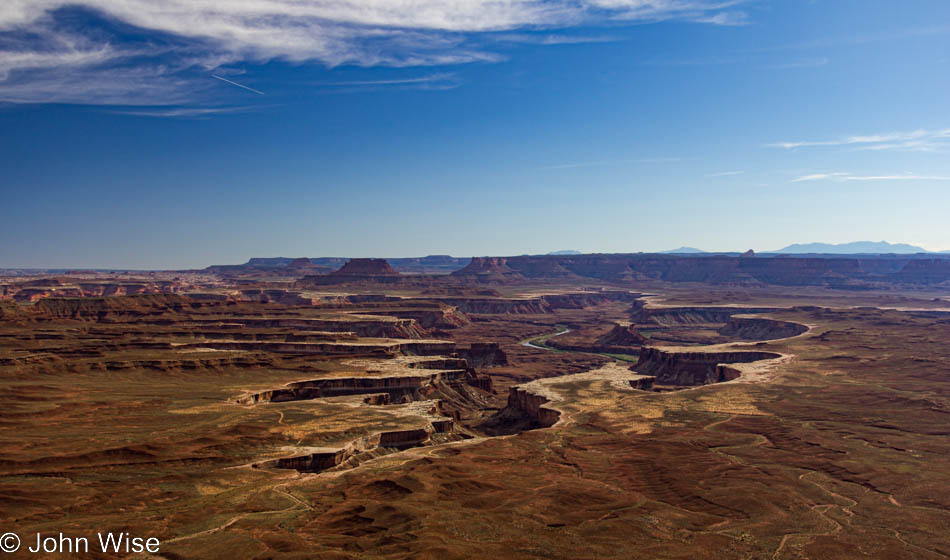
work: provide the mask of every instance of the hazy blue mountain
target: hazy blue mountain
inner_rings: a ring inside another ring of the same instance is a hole
[[[577,255],[584,254],[579,251],[573,250],[558,250],[560,251],[555,251],[547,253],[547,255],[559,256],[570,255]]]
[[[861,253],[880,254],[888,253],[905,254],[924,253],[928,252],[923,248],[903,243],[889,243],[885,241],[876,242],[866,241],[839,244],[817,243],[793,244],[774,252],[776,253],[795,254],[815,253],[836,254],[857,254]]]
[[[705,253],[707,252],[693,247],[684,246],[679,248],[671,250],[660,252],[663,254],[686,254]]]

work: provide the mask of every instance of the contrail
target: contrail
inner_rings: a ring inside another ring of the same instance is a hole
[[[244,85],[240,84],[217,75],[210,75],[214,78],[233,85],[250,91],[256,93],[260,95],[266,95],[260,91]]]

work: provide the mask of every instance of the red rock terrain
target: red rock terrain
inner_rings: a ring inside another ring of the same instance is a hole
[[[0,523],[23,534],[61,530],[73,536],[114,529],[159,537],[165,558],[771,558],[942,558],[950,554],[944,533],[950,514],[950,451],[947,416],[950,405],[950,314],[932,292],[876,292],[661,285],[648,300],[614,281],[651,273],[628,259],[593,255],[521,266],[518,257],[475,265],[493,275],[548,275],[538,285],[448,296],[434,280],[417,293],[400,284],[397,296],[379,282],[311,293],[284,280],[205,284],[202,293],[44,299],[34,303],[0,302],[0,389],[7,399],[0,413]],[[407,279],[375,263],[355,264],[353,276]],[[582,351],[558,351],[552,343],[576,334]],[[638,362],[621,363],[604,353],[619,348]],[[551,347],[525,345],[545,335]]]

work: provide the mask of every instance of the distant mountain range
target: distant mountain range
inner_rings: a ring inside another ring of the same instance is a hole
[[[859,241],[850,243],[834,244],[817,242],[809,243],[793,244],[775,251],[763,251],[763,254],[919,254],[923,253],[942,254],[950,254],[950,251],[929,251],[921,247],[904,243],[890,243],[886,241],[875,242],[869,241]],[[679,248],[660,252],[662,254],[701,254],[709,252],[693,247],[685,246]]]
[[[577,255],[584,254],[579,251],[573,250],[558,250],[560,251],[555,251],[547,253],[547,255],[558,256]]]
[[[867,241],[859,241],[839,244],[817,243],[793,244],[773,252],[784,254],[806,254],[810,253],[823,254],[905,254],[928,253],[924,248],[904,243],[891,243],[884,241],[877,242]],[[947,253],[947,250],[940,253]]]
[[[684,246],[679,248],[671,250],[660,252],[663,254],[694,254],[705,253],[707,252],[693,247]]]

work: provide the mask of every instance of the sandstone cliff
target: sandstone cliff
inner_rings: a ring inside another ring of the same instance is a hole
[[[760,351],[727,350],[719,351],[682,351],[664,350],[654,347],[641,347],[638,362],[629,369],[638,373],[656,377],[657,383],[665,385],[694,386],[731,380],[738,376],[738,372],[735,368],[719,367],[723,364],[744,363],[782,357],[776,353]]]

